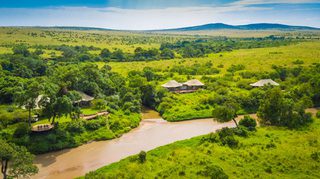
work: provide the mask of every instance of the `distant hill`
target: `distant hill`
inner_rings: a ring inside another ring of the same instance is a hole
[[[320,28],[311,27],[305,26],[294,26],[281,24],[263,23],[252,24],[244,25],[231,25],[220,23],[210,23],[212,24],[207,24],[203,25],[186,27],[170,29],[164,29],[159,31],[194,31],[213,30],[219,30],[223,29],[238,30],[284,30],[288,31],[293,30],[320,30]]]
[[[98,31],[123,31],[142,32],[149,32],[170,31],[177,31],[175,32],[184,31],[198,31],[219,30],[225,29],[234,30],[280,30],[284,31],[305,30],[320,30],[320,28],[311,27],[307,26],[294,26],[282,24],[262,23],[253,24],[241,25],[230,25],[222,23],[209,23],[211,24],[207,24],[196,26],[185,27],[179,28],[166,29],[144,30],[123,30],[111,29],[95,27],[88,27],[66,26],[35,26],[33,27],[40,28],[56,29],[69,30],[78,30],[89,31],[93,30]]]

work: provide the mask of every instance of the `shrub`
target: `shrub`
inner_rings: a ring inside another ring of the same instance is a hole
[[[67,130],[68,131],[77,133],[81,133],[81,132],[85,131],[85,129],[83,125],[83,122],[81,121],[73,121],[69,123],[68,123],[66,128]]]
[[[106,101],[103,99],[96,99],[92,101],[94,108],[95,109],[102,110],[106,108]]]
[[[206,166],[204,170],[199,171],[198,174],[203,175],[203,176],[212,178],[217,179],[227,179],[228,177],[228,175],[226,175],[222,168],[218,166],[214,165],[209,165],[211,166]]]
[[[320,112],[319,110],[316,114],[316,117],[319,118],[320,118]]]
[[[244,118],[239,121],[239,125],[246,127],[247,129],[251,131],[255,130],[255,128],[257,124],[256,120],[247,115],[245,116],[244,117]]]
[[[320,161],[320,152],[314,152],[311,154],[311,158],[316,161]]]
[[[19,138],[29,134],[31,131],[31,130],[28,124],[24,122],[22,123],[21,123],[17,126],[16,130],[15,130],[13,135],[15,136],[13,137]]]
[[[227,145],[231,148],[236,148],[238,145],[239,141],[234,138],[234,136],[228,136],[223,138],[222,137],[221,141],[223,145]]]
[[[101,119],[87,121],[84,123],[84,127],[89,130],[96,130],[100,128],[101,127],[105,126],[106,124],[106,120],[103,118]]]
[[[240,126],[238,128],[234,128],[234,134],[238,136],[245,137],[249,136],[248,135],[248,132],[246,127]]]
[[[209,142],[215,143],[220,141],[219,138],[219,136],[215,133],[210,133],[210,134],[202,138],[201,141],[202,142],[208,141]]]
[[[220,136],[220,140],[222,144],[223,145],[227,145],[231,148],[234,148],[238,146],[239,141],[234,138],[234,130],[230,128],[224,127],[226,128],[223,128],[219,131],[218,132],[219,138]]]
[[[147,155],[145,151],[141,151],[138,155],[138,158],[140,163],[144,163],[146,160],[146,155]]]
[[[218,134],[220,138],[223,138],[229,136],[233,136],[233,130],[231,128],[225,127],[223,128],[219,130],[218,129]]]

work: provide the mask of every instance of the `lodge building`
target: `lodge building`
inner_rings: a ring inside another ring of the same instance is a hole
[[[170,80],[170,81],[162,85],[161,86],[167,89],[172,92],[181,93],[188,93],[196,91],[204,86],[204,84],[198,80],[197,79],[193,79],[184,83],[180,83],[174,80]]]

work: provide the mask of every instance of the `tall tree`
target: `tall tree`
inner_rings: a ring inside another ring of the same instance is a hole
[[[15,146],[17,145],[11,144],[10,144],[2,140],[0,140],[0,154],[1,168],[1,172],[3,176],[3,179],[7,179],[9,177],[16,178],[21,177],[25,178],[38,172],[38,169],[33,163],[34,156],[30,153],[29,153],[25,147]]]
[[[228,122],[232,120],[233,120],[237,128],[238,126],[237,121],[234,119],[237,117],[236,110],[234,108],[224,105],[225,106],[220,106],[215,108],[213,111],[213,116],[217,121],[222,122]]]
[[[16,93],[16,102],[21,106],[28,110],[28,123],[30,127],[31,125],[31,114],[32,110],[36,107],[38,102],[38,98],[41,93],[43,89],[43,86],[36,80],[34,79],[29,81],[28,80],[27,84],[23,85],[23,87],[19,88],[18,89]]]

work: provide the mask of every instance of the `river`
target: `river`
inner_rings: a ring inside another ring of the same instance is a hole
[[[62,179],[68,179],[83,175],[88,172],[120,160],[131,155],[137,154],[142,150],[146,151],[180,140],[186,139],[197,136],[207,134],[223,127],[235,127],[235,125],[232,121],[227,123],[219,123],[212,120],[214,119],[201,119],[178,122],[168,122],[160,118],[156,112],[145,109],[143,116],[144,116],[138,127],[125,134],[119,138],[105,141],[94,142],[80,146],[76,148],[62,150],[36,156],[35,163],[39,168],[39,173],[31,178]],[[305,110],[315,115],[317,109],[313,108]],[[147,116],[152,116],[158,119],[144,119]],[[244,116],[238,116],[237,120],[241,119]],[[250,116],[256,118],[255,113]]]
[[[36,156],[35,163],[39,168],[39,173],[31,178],[62,179],[68,179],[83,175],[88,172],[99,168],[103,166],[120,160],[128,156],[139,153],[141,150],[148,151],[157,147],[171,143],[180,140],[186,139],[197,136],[207,134],[223,127],[234,127],[234,122],[224,123],[219,123],[215,122],[211,119],[201,119],[178,122],[168,122],[160,118],[161,119],[143,119],[138,127],[125,134],[119,138],[105,141],[94,142],[80,146],[76,148],[62,150],[60,151],[43,154]]]

